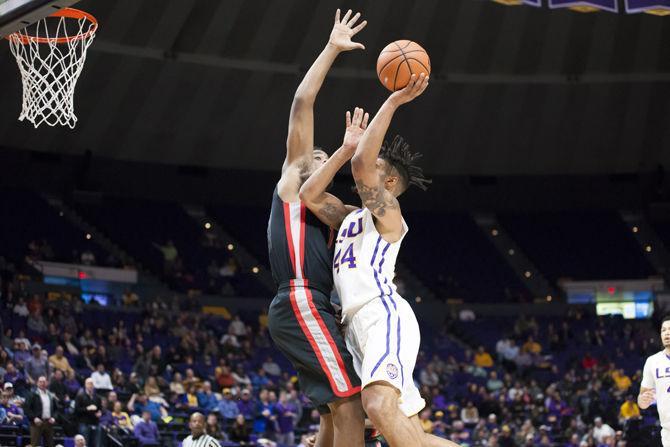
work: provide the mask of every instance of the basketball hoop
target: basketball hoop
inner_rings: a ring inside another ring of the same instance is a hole
[[[11,51],[16,58],[22,79],[23,87],[22,110],[18,120],[28,119],[36,128],[44,122],[50,126],[66,125],[73,129],[77,121],[73,100],[76,84],[85,63],[87,50],[95,37],[98,26],[97,19],[86,12],[70,8],[63,8],[29,27],[5,37],[9,40]]]

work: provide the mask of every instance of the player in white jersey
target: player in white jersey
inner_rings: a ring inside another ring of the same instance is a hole
[[[367,415],[392,447],[431,446],[457,446],[452,442],[423,432],[417,415],[426,405],[413,381],[413,371],[420,344],[419,327],[411,306],[397,294],[394,283],[395,263],[401,242],[408,230],[401,213],[397,197],[413,184],[425,190],[427,181],[415,163],[419,155],[410,153],[408,145],[398,136],[390,146],[383,139],[396,109],[420,95],[428,85],[428,78],[423,74],[418,77],[414,75],[406,88],[391,95],[383,105],[363,135],[352,157],[352,171],[364,208],[352,211],[339,200],[325,191],[335,174],[352,154],[335,154],[302,186],[300,196],[307,206],[325,222],[334,227],[341,222],[336,242],[333,273],[346,325],[346,340],[362,383],[362,402]],[[352,123],[367,123],[367,117],[357,108]]]
[[[189,422],[189,427],[191,431],[191,435],[184,439],[182,443],[182,447],[221,447],[220,443],[214,438],[206,434],[205,429],[206,420],[204,415],[198,412],[196,412],[191,415]]]
[[[663,318],[661,329],[661,339],[664,349],[648,358],[645,362],[640,390],[638,397],[638,404],[641,410],[646,409],[655,402],[659,416],[662,429],[661,434],[663,447],[670,447],[670,316]]]

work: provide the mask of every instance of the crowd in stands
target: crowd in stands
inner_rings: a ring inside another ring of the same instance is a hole
[[[250,445],[263,438],[288,447],[299,443],[318,426],[319,415],[300,391],[290,366],[271,346],[265,313],[233,316],[230,320],[202,313],[194,300],[145,300],[130,289],[123,294],[124,309],[95,309],[77,300],[54,300],[49,296],[26,293],[9,262],[0,262],[2,334],[0,341],[0,426],[22,427],[31,435],[48,439],[60,431],[68,435],[81,434],[91,447],[105,446],[109,435],[126,445],[169,445],[186,436],[185,421],[195,410],[207,415],[207,433],[231,445]],[[593,318],[580,311],[546,321],[523,317],[509,320],[479,319],[473,314],[460,323],[449,319],[441,329],[424,338],[414,377],[429,405],[419,416],[424,430],[450,439],[464,447],[634,447],[646,444],[657,419],[653,409],[642,413],[635,400],[644,358],[661,348],[654,341],[657,331],[650,322],[631,324],[618,319]],[[212,278],[235,274],[236,265],[211,263],[207,272]],[[46,242],[35,242],[31,256],[47,259],[49,250]],[[454,343],[454,333],[471,346]]]
[[[439,355],[439,347],[447,333],[459,333],[471,323],[449,324],[434,341],[438,355],[420,355],[415,376],[420,381],[422,394],[428,397],[429,405],[420,415],[424,430],[450,439],[465,447],[493,446],[508,447],[550,446],[571,447],[634,447],[651,444],[651,431],[655,430],[657,416],[653,407],[643,414],[635,403],[645,357],[663,348],[649,340],[657,337],[654,329],[648,321],[634,327],[620,319],[605,320],[588,317],[583,312],[576,312],[563,319],[558,319],[541,329],[535,319],[522,317],[511,321],[496,343],[490,347],[479,346],[475,349],[466,349],[461,357]],[[585,326],[590,328],[578,334],[574,328]]]
[[[4,384],[0,409],[0,424],[27,427],[34,436],[53,436],[53,425],[71,435],[82,434],[90,446],[106,445],[106,436],[111,435],[126,445],[169,445],[169,437],[179,438],[189,414],[198,411],[207,415],[208,433],[221,440],[243,445],[265,437],[283,445],[296,445],[312,425],[318,424],[318,416],[297,386],[297,380],[282,359],[275,360],[266,327],[267,316],[262,314],[250,325],[237,316],[230,321],[197,312],[184,312],[181,303],[152,302],[138,312],[137,308],[109,315],[109,310],[93,310],[78,303],[47,300],[37,295],[29,297],[10,287],[10,293],[4,296],[1,309],[3,325],[0,352],[0,380]],[[39,402],[43,387],[54,403],[44,423],[41,410],[30,403]]]
[[[179,312],[179,303],[145,302],[140,313],[118,313],[112,318],[83,306],[10,293],[3,302],[3,334],[0,352],[0,376],[4,385],[0,407],[0,424],[30,427],[31,433],[50,434],[50,421],[72,433],[81,433],[91,446],[103,446],[107,435],[142,446],[165,445],[172,435],[175,440],[189,414],[197,410],[207,415],[208,433],[216,438],[241,445],[265,438],[282,445],[294,445],[318,423],[318,415],[300,392],[297,382],[286,362],[274,353],[266,328],[267,317],[264,313],[252,322],[235,315],[230,321],[197,312]],[[494,344],[455,349],[450,334],[464,331],[452,322],[424,341],[425,350],[419,356],[415,377],[429,405],[419,414],[424,430],[450,439],[465,447],[519,447],[542,446],[579,447],[634,447],[649,436],[644,426],[653,425],[655,414],[642,414],[635,401],[644,356],[659,348],[649,341],[655,332],[648,322],[647,330],[618,321],[595,320],[578,313],[541,329],[536,319],[520,317]],[[34,419],[42,415],[36,406],[43,388],[53,397],[54,407],[37,431]],[[634,370],[619,365],[634,352],[637,364]],[[571,350],[574,344],[587,345],[583,355]],[[591,328],[579,334],[574,328],[586,325]]]

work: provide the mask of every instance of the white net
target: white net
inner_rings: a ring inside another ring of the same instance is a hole
[[[12,52],[16,58],[23,82],[22,109],[19,120],[27,120],[37,127],[44,123],[50,126],[63,125],[74,129],[77,119],[74,110],[74,95],[76,84],[84,65],[88,48],[94,39],[98,24],[93,17],[80,11],[66,8],[49,17],[41,20],[30,27],[12,34],[8,38]]]

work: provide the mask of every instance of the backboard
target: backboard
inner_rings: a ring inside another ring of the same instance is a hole
[[[43,18],[48,16],[57,10],[74,5],[81,0],[0,0],[0,38],[4,37],[25,27]]]

